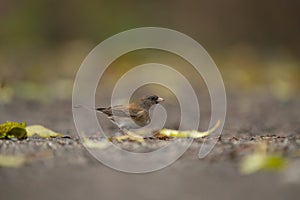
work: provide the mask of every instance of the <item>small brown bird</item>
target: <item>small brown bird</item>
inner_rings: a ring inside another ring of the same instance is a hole
[[[125,106],[123,105],[119,105],[111,107],[103,108],[97,108],[96,110],[107,115],[110,120],[115,124],[122,130],[126,132],[127,131],[131,129],[135,129],[140,128],[150,123],[151,119],[149,115],[149,110],[152,106],[161,102],[165,100],[164,99],[155,95],[151,95],[144,98],[142,98],[138,101]]]

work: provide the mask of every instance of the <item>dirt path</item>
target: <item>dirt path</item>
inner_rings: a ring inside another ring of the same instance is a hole
[[[247,199],[299,199],[300,191],[300,161],[299,157],[300,141],[299,132],[300,128],[299,99],[294,99],[288,102],[281,102],[268,96],[254,95],[250,96],[231,94],[229,97],[227,121],[222,136],[212,152],[204,160],[199,160],[197,156],[202,140],[198,139],[182,157],[170,166],[154,173],[140,174],[128,174],[116,171],[102,165],[85,150],[75,133],[71,115],[70,102],[55,102],[48,106],[17,101],[9,105],[1,106],[1,121],[11,120],[18,121],[26,121],[30,124],[41,124],[70,136],[70,138],[53,138],[47,139],[33,138],[21,141],[12,140],[10,141],[0,140],[0,154],[21,155],[25,156],[27,161],[21,168],[0,168],[0,193],[3,199],[132,199]],[[289,161],[287,168],[281,172],[260,172],[249,175],[240,175],[238,165],[241,159],[252,152],[256,143],[262,141],[268,143],[269,150],[282,153]],[[146,141],[147,145],[153,145],[153,141]],[[162,144],[168,141],[155,141]]]

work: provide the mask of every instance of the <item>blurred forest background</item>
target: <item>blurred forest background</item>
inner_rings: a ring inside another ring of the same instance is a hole
[[[85,56],[100,42],[113,35],[132,28],[147,26],[155,26],[173,29],[186,34],[197,40],[209,53],[219,67],[228,91],[249,92],[253,90],[262,90],[269,93],[281,101],[287,101],[297,95],[300,87],[300,2],[293,0],[263,0],[246,0],[184,1],[180,0],[150,1],[131,0],[127,1],[116,0],[88,1],[74,1],[32,0],[26,1],[0,0],[0,104],[7,104],[13,99],[31,100],[46,103],[55,100],[71,100],[73,82],[77,71]]]

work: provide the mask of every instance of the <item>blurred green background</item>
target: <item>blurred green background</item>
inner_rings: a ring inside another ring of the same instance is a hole
[[[5,104],[16,98],[48,102],[59,99],[71,99],[73,83],[77,71],[85,56],[99,43],[109,37],[122,31],[137,27],[154,26],[169,28],[185,33],[198,41],[209,53],[221,71],[227,90],[243,92],[262,90],[267,92],[282,101],[286,101],[299,94],[300,82],[300,11],[300,2],[293,0],[266,0],[262,1],[254,0],[181,1],[177,0],[155,1],[143,1],[139,0],[123,1],[119,0],[91,1],[60,1],[46,0],[42,1],[34,0],[25,1],[7,0],[0,0],[0,103]]]

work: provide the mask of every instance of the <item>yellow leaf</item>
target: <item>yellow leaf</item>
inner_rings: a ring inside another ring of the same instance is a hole
[[[103,139],[105,140],[98,141],[94,141],[87,138],[83,138],[83,143],[85,147],[95,149],[105,149],[111,145],[111,143],[107,140]]]
[[[28,137],[31,137],[36,134],[40,137],[45,138],[56,137],[60,137],[63,135],[59,133],[57,133],[51,130],[40,125],[33,125],[31,126],[27,126],[26,128]]]
[[[20,167],[24,164],[26,160],[24,156],[17,155],[19,156],[13,155],[0,155],[0,167],[14,167],[12,168]]]
[[[136,134],[130,131],[129,131],[124,135],[122,135],[114,137],[111,138],[111,141],[115,139],[119,142],[123,142],[124,140],[128,140],[142,143],[144,142],[144,138],[143,137]]]
[[[168,137],[186,138],[188,137],[191,138],[199,138],[207,136],[213,132],[218,128],[220,124],[220,120],[218,120],[214,126],[210,129],[204,132],[200,132],[196,130],[186,131],[181,131],[169,129],[163,129],[159,131],[159,134],[164,135]]]

